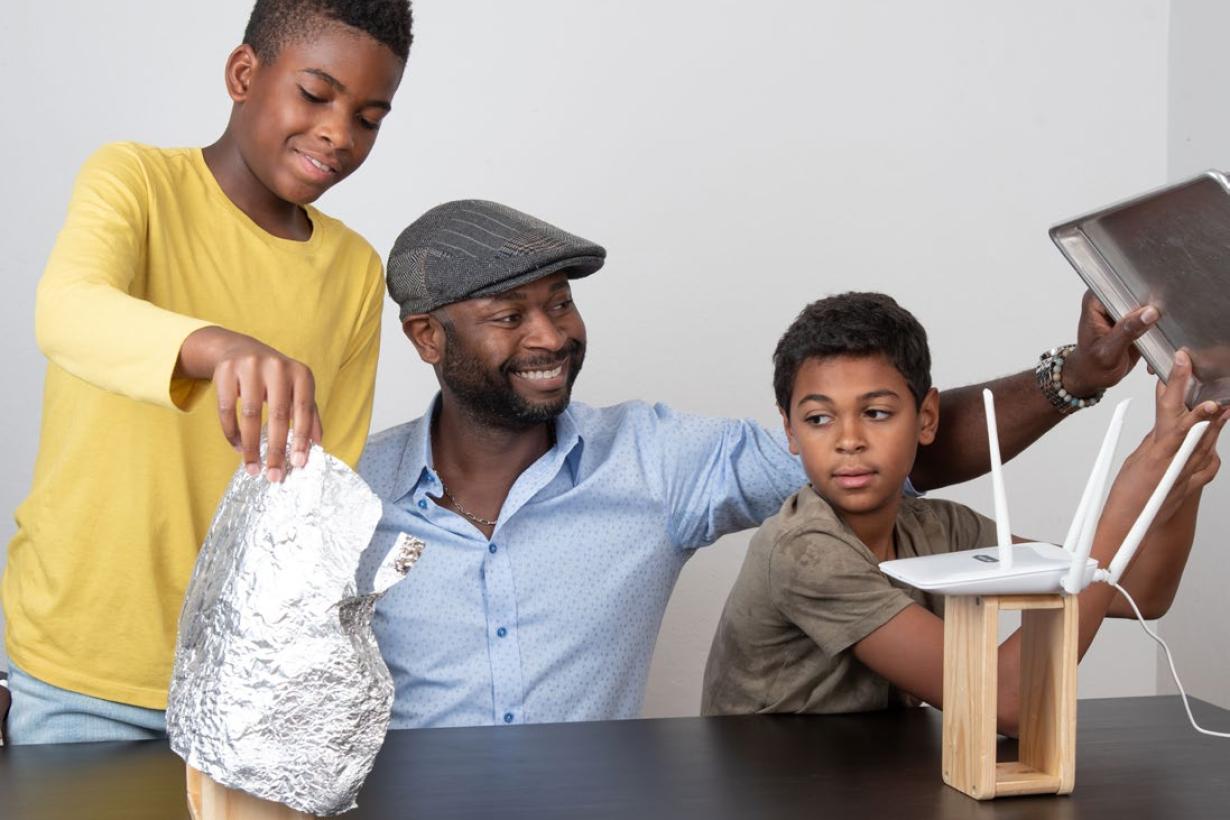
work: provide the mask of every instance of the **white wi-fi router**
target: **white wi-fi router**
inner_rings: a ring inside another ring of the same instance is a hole
[[[1117,405],[1062,547],[1047,543],[1012,543],[992,392],[984,389],[998,546],[882,562],[879,567],[886,575],[924,591],[947,595],[1077,594],[1094,581],[1118,582],[1209,422],[1200,422],[1192,427],[1107,569],[1101,569],[1090,556],[1094,534],[1108,493],[1107,481],[1129,399]]]

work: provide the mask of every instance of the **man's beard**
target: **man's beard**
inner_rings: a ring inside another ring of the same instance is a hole
[[[446,327],[446,343],[440,378],[468,415],[488,425],[509,430],[524,430],[551,420],[561,414],[570,403],[571,389],[581,369],[585,352],[585,344],[577,339],[570,340],[566,348],[554,356],[510,361],[501,366],[497,374],[485,370],[476,358],[468,353],[458,338]],[[550,369],[566,361],[568,365],[567,384],[563,396],[545,403],[531,403],[518,393],[511,382],[514,371]]]

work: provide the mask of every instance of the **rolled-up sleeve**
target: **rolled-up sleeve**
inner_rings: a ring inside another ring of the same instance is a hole
[[[661,404],[653,406],[663,488],[668,518],[667,527],[674,544],[687,549],[709,544],[724,534],[757,526],[777,511],[788,496],[808,481],[800,463],[789,451],[784,434],[771,432],[754,421],[714,418],[678,413]]]

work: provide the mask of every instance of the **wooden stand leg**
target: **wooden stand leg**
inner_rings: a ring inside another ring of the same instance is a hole
[[[1075,596],[1063,596],[1064,609],[1028,610],[1022,612],[1021,700],[1020,704],[1019,747],[1020,763],[1037,771],[1053,774],[1058,778],[1056,793],[1069,794],[1074,789],[1078,621]]]
[[[191,820],[202,820],[203,815],[201,805],[202,774],[190,765],[186,765],[187,799]]]
[[[947,784],[977,799],[1026,794],[1067,794],[1073,790],[1075,761],[1077,609],[1075,596],[1039,595],[1035,596],[953,596],[946,598],[943,739],[943,778]],[[998,667],[997,627],[999,611],[1022,610],[1019,761],[996,762],[996,730]]]
[[[942,768],[945,783],[977,799],[995,797],[996,765],[996,715],[998,668],[997,641],[998,599],[993,597],[951,596],[946,598],[944,615],[945,637]]]
[[[282,804],[261,799],[242,791],[224,787],[191,766],[187,766],[187,796],[190,813],[193,820],[310,820],[314,816],[296,810]]]

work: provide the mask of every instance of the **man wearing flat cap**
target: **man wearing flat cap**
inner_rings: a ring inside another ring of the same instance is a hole
[[[374,629],[397,686],[392,725],[397,728],[626,718],[638,716],[657,632],[673,586],[691,551],[728,533],[760,525],[807,479],[780,432],[770,432],[754,422],[690,415],[638,400],[599,409],[569,399],[585,356],[586,330],[571,292],[572,282],[599,271],[606,257],[603,247],[497,203],[467,199],[435,207],[400,235],[389,258],[387,280],[407,336],[422,360],[434,367],[441,388],[421,417],[373,436],[368,443],[359,470],[383,501],[383,517],[359,572],[361,585],[402,532],[427,544],[415,571],[389,591],[377,606]],[[965,480],[987,470],[980,387],[945,394],[946,438],[920,451],[912,479],[927,488]],[[1131,342],[1145,327],[1127,320],[1114,326],[1088,297],[1081,315],[1081,347],[1067,358],[1086,386],[1105,387],[1120,380],[1132,363]],[[1000,419],[1001,447],[1011,457],[1061,418],[1029,371],[994,384],[1006,414]]]

